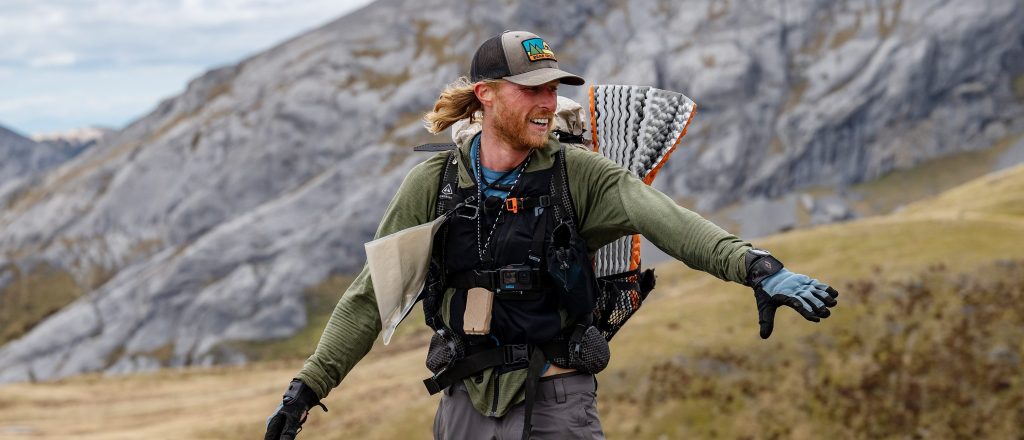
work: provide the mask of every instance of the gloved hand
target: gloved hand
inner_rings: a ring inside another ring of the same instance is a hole
[[[267,431],[265,435],[265,440],[294,440],[302,425],[306,420],[309,409],[315,406],[320,406],[326,413],[327,409],[320,401],[316,393],[298,379],[293,379],[283,397],[282,402],[275,410],[271,416],[267,418]]]
[[[767,339],[773,331],[775,314],[777,308],[783,304],[796,310],[807,320],[817,322],[822,318],[827,318],[830,314],[829,308],[837,305],[836,299],[838,292],[833,288],[817,280],[801,274],[794,273],[783,268],[774,274],[765,278],[758,284],[754,286],[756,303],[758,311],[760,328],[760,335],[762,339]]]

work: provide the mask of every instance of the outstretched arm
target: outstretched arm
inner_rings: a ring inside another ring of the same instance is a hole
[[[762,338],[767,338],[772,332],[776,309],[783,305],[793,308],[808,320],[817,321],[830,315],[828,308],[836,305],[837,291],[826,284],[812,278],[786,270],[778,260],[695,213],[678,205],[663,193],[645,184],[625,170],[599,155],[578,151],[572,155],[576,166],[569,166],[570,175],[576,173],[575,185],[570,185],[582,223],[581,232],[594,249],[626,234],[640,233],[663,251],[692,268],[704,271],[724,280],[741,283],[754,289]]]

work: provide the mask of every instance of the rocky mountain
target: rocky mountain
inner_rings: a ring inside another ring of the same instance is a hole
[[[103,138],[112,134],[115,130],[103,127],[82,127],[80,128],[37,135],[33,135],[31,139],[39,143],[49,145],[60,150],[65,152],[69,157],[73,157],[79,154],[88,148],[100,142]]]
[[[98,138],[87,140],[50,139],[39,141],[29,138],[0,125],[0,188],[17,184],[13,181],[21,179],[26,179],[43,172],[72,158],[94,144]]]
[[[34,144],[33,140],[0,125],[0,145],[4,146],[5,149],[16,150],[14,149],[26,148]]]
[[[684,92],[698,103],[698,113],[688,136],[659,178],[659,186],[679,199],[691,199],[698,210],[712,210],[745,199],[783,196],[810,187],[841,188],[949,154],[984,149],[1024,131],[1024,4],[996,0],[973,2],[902,0],[874,2],[700,0],[688,1],[506,2],[495,0],[381,0],[236,64],[212,70],[191,81],[184,92],[35,182],[8,186],[0,194],[0,306],[17,281],[44,283],[53,272],[70,276],[85,294],[0,347],[0,381],[46,380],[90,371],[129,372],[159,367],[246,361],[232,343],[287,337],[307,325],[302,292],[333,274],[357,271],[363,260],[362,244],[371,238],[387,201],[410,167],[426,158],[409,147],[430,140],[418,121],[445,84],[466,71],[477,44],[506,28],[530,29],[550,40],[563,68],[581,74],[591,83],[643,84]],[[586,89],[562,88],[565,95],[582,101]]]

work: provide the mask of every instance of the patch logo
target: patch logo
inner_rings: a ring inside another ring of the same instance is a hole
[[[554,53],[550,49],[547,43],[540,38],[532,38],[522,42],[523,47],[531,62],[532,61],[536,61],[548,59],[556,61]]]

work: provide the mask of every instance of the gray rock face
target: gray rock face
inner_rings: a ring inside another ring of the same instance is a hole
[[[779,198],[807,186],[848,185],[949,153],[984,148],[1004,134],[1024,132],[1023,105],[1011,86],[1024,70],[1024,7],[1019,2],[887,1],[856,5],[811,0],[779,2],[543,2],[383,0],[238,63],[210,71],[191,81],[183,94],[165,101],[147,115],[31,183],[22,181],[0,188],[0,259],[18,265],[41,261],[71,272],[84,286],[97,269],[115,274],[107,282],[0,349],[0,381],[46,380],[91,371],[122,373],[166,366],[245,362],[227,343],[289,336],[307,324],[301,292],[333,273],[356,271],[364,259],[362,244],[371,239],[386,204],[409,168],[427,157],[410,153],[410,146],[427,141],[419,121],[444,85],[465,72],[478,43],[508,27],[528,28],[550,39],[563,69],[582,74],[591,83],[640,84],[684,92],[698,103],[698,113],[687,137],[657,181],[672,196],[696,198],[699,209],[712,209],[745,198]],[[820,204],[822,219],[845,216],[830,204]],[[586,89],[562,88],[565,95],[584,101]]]
[[[667,164],[670,171],[661,183],[668,192],[697,198],[699,209],[713,209],[749,196],[778,197],[803,187],[846,185],[873,179],[895,169],[911,167],[921,162],[953,152],[986,148],[999,138],[1000,128],[1021,132],[1021,101],[1009,87],[1023,73],[1022,24],[1024,9],[1018,2],[900,2],[881,2],[881,7],[834,6],[829,2],[784,2],[731,9],[716,19],[700,23],[700,35],[678,32],[676,46],[692,42],[671,64],[674,78],[665,85],[687,91],[701,106],[693,134],[681,149],[682,155]]]

